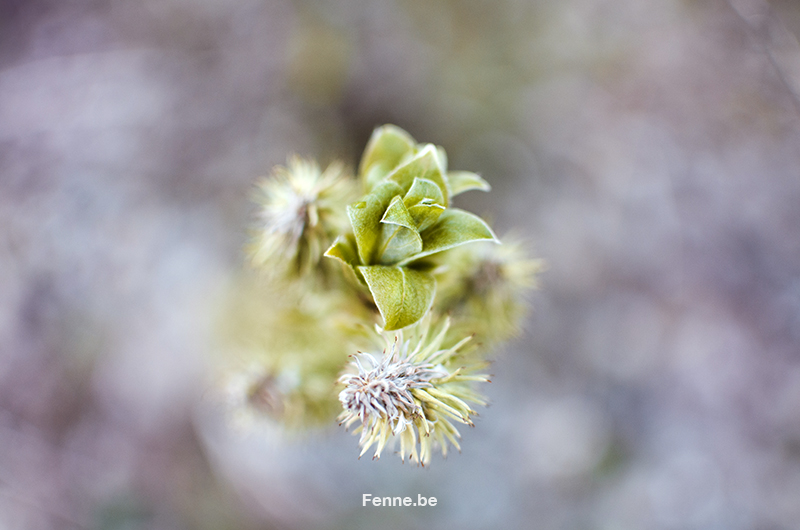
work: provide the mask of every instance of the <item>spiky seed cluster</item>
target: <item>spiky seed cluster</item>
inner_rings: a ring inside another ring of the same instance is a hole
[[[340,416],[341,423],[349,427],[359,420],[361,456],[374,444],[376,448],[373,458],[379,458],[387,444],[400,440],[400,456],[423,465],[429,463],[434,446],[439,446],[446,457],[448,442],[460,450],[458,439],[460,435],[453,422],[473,425],[470,416],[476,414],[466,402],[485,404],[484,400],[469,387],[475,381],[488,381],[487,376],[473,373],[486,364],[453,368],[460,350],[472,337],[467,337],[451,347],[442,348],[449,326],[448,319],[434,334],[430,325],[431,318],[427,317],[403,336],[403,331],[390,334],[382,333],[390,344],[379,361],[371,354],[354,354],[352,366],[358,371],[342,375],[338,381],[346,386],[339,395],[344,411]],[[370,366],[365,367],[362,359]]]
[[[395,355],[387,355],[371,369],[365,369],[357,356],[353,356],[355,363],[359,370],[357,374],[341,376],[340,382],[346,385],[339,397],[344,409],[351,412],[364,423],[374,421],[381,416],[385,417],[394,435],[402,432],[408,424],[412,423],[412,419],[421,415],[422,409],[414,400],[412,389],[432,387],[430,380],[447,376],[445,372],[437,370],[431,364],[415,365],[400,359],[395,348]],[[360,354],[371,364],[378,362],[370,355]]]
[[[303,272],[319,262],[325,248],[348,221],[341,207],[352,198],[355,185],[345,172],[342,164],[334,162],[322,172],[316,162],[292,156],[286,166],[277,166],[269,177],[262,179],[257,185],[256,201],[260,204],[258,232],[251,248],[252,261],[255,265],[281,269],[291,273]]]

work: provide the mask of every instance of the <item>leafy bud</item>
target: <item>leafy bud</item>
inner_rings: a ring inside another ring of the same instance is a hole
[[[363,199],[348,206],[347,213],[353,230],[352,235],[340,236],[324,255],[339,259],[352,268],[356,274],[367,286],[383,318],[385,330],[396,330],[419,321],[431,306],[435,294],[436,282],[430,271],[432,257],[444,251],[464,244],[482,240],[498,242],[490,227],[474,214],[449,206],[451,196],[472,189],[488,190],[488,184],[475,174],[466,172],[447,172],[447,158],[443,149],[431,144],[416,144],[407,133],[396,127],[386,126],[376,130],[367,146],[360,165],[360,175],[369,192]]]

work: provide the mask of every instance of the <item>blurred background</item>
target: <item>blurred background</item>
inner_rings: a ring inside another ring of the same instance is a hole
[[[1,0],[0,19],[0,529],[110,529],[454,528],[783,530],[800,528],[800,48],[800,5],[792,0],[342,0],[331,2],[288,0]],[[494,355],[491,405],[464,434],[462,452],[420,470],[393,458],[357,460],[357,438],[333,426],[302,439],[269,427],[234,433],[209,395],[214,383],[208,369],[221,298],[242,267],[253,181],[292,153],[355,164],[374,126],[395,123],[420,140],[445,146],[453,169],[477,171],[494,186],[491,194],[467,193],[460,205],[490,218],[500,235],[515,229],[548,264],[524,335]],[[436,508],[362,508],[361,494],[438,497]]]

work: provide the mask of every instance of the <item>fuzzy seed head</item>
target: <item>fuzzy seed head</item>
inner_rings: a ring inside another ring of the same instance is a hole
[[[431,379],[447,375],[429,364],[415,365],[399,357],[396,347],[393,355],[385,356],[378,364],[371,355],[360,354],[374,367],[366,370],[358,357],[354,357],[359,373],[343,375],[339,381],[347,386],[338,395],[346,414],[357,417],[364,423],[373,418],[383,418],[389,423],[394,434],[401,432],[411,423],[413,419],[420,416],[422,409],[415,401],[411,389],[431,387]]]
[[[389,346],[379,361],[371,354],[352,355],[355,372],[342,375],[338,381],[346,387],[338,395],[344,411],[340,415],[341,423],[348,427],[359,421],[361,455],[376,444],[374,458],[379,458],[382,451],[388,443],[400,442],[400,456],[424,465],[430,461],[434,446],[438,446],[446,457],[448,444],[460,448],[457,439],[461,436],[452,422],[473,425],[469,415],[475,414],[467,402],[485,404],[481,397],[471,389],[473,382],[489,381],[485,375],[473,373],[486,365],[456,365],[460,358],[459,351],[472,337],[467,337],[450,347],[443,347],[449,326],[449,320],[435,329],[430,325],[432,317],[428,316],[413,327],[391,333],[378,330]]]
[[[323,251],[339,231],[346,225],[347,219],[343,213],[344,207],[352,197],[355,186],[340,163],[332,163],[322,172],[316,162],[293,156],[286,167],[280,166],[274,168],[272,174],[258,183],[256,201],[260,204],[256,237],[250,249],[254,264],[268,268],[286,269],[290,272],[304,272],[319,262]]]
[[[512,236],[507,236],[503,245],[478,245],[455,249],[449,254],[448,275],[437,284],[438,290],[437,310],[455,315],[459,323],[458,329],[474,331],[482,342],[497,343],[518,335],[521,330],[521,324],[528,310],[527,294],[537,286],[537,276],[545,266],[541,260],[530,258],[521,243]]]

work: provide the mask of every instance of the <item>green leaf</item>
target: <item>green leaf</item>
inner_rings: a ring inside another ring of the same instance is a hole
[[[436,283],[434,278],[431,274],[400,267],[374,266],[360,266],[359,270],[366,280],[369,289],[384,321],[384,330],[394,330],[402,328],[419,321],[430,308],[434,299]]]
[[[374,130],[367,144],[359,166],[359,174],[370,190],[402,161],[404,157],[413,153],[417,142],[404,130],[393,125],[384,125]]]
[[[376,254],[376,261],[385,265],[393,264],[421,251],[423,246],[422,240],[411,215],[406,208],[400,196],[394,196],[381,221],[381,237]]]
[[[351,234],[346,236],[339,236],[328,250],[324,254],[324,256],[338,259],[344,263],[354,268],[360,265],[357,248],[354,237]]]
[[[444,206],[437,204],[426,204],[419,204],[408,209],[417,226],[417,230],[421,232],[434,225],[445,210]]]
[[[412,230],[416,230],[416,225],[413,219],[407,209],[402,198],[398,195],[393,198],[386,210],[381,220],[381,223],[388,223],[406,227]]]
[[[423,241],[423,248],[422,252],[399,263],[399,265],[404,265],[414,260],[471,242],[481,240],[490,240],[500,243],[491,229],[481,218],[463,210],[455,208],[448,208],[441,215],[437,223],[427,230],[421,233]]]
[[[406,163],[401,165],[386,177],[388,180],[393,181],[400,185],[404,193],[409,192],[415,178],[425,179],[433,182],[439,187],[443,197],[443,206],[448,206],[449,194],[446,181],[443,175],[443,170],[440,164],[440,158],[435,145],[428,144],[413,158]]]
[[[401,189],[395,182],[385,181],[375,187],[372,193],[368,194],[364,200],[348,206],[347,211],[353,230],[360,260],[364,264],[370,264],[375,262],[376,249],[381,235],[380,222],[385,211],[394,197],[402,193]]]
[[[448,166],[448,160],[445,149],[440,146],[436,146],[437,156],[439,160],[439,164],[442,172],[446,174]]]
[[[474,173],[465,171],[449,171],[447,174],[448,179],[452,196],[455,196],[461,193],[472,190],[490,191],[491,187],[488,182],[487,182],[478,175]]]
[[[440,187],[432,181],[427,179],[415,177],[410,188],[403,199],[404,204],[408,208],[418,204],[424,200],[428,199],[434,203],[444,205],[444,197]]]
[[[376,262],[385,265],[392,265],[421,252],[423,247],[423,242],[418,232],[399,225],[386,224],[381,226],[381,245],[377,254]]]
[[[418,231],[422,231],[434,225],[445,208],[442,204],[444,203],[444,198],[440,187],[432,181],[427,179],[415,178],[403,201],[414,221],[416,227]]]

